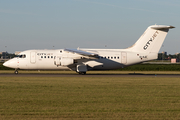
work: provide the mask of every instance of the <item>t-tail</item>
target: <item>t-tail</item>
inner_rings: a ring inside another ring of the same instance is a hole
[[[149,26],[147,29],[138,40],[132,47],[128,48],[130,50],[134,52],[141,53],[147,55],[149,60],[152,59],[157,59],[157,55],[162,45],[167,34],[169,30],[169,29],[174,28],[173,26],[157,25],[151,25],[153,26]]]

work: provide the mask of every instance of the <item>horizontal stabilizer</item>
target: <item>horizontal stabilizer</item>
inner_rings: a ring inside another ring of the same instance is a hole
[[[174,26],[170,26],[160,25],[156,25],[152,26],[149,26],[153,29],[160,30],[165,29],[169,29],[176,28]]]

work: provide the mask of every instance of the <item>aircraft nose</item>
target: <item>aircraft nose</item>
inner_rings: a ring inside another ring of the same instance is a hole
[[[7,60],[4,64],[3,62],[3,66],[8,67],[9,66],[9,62]]]
[[[15,59],[10,59],[12,60],[9,60],[4,63],[3,62],[3,66],[11,68],[17,68],[17,63]]]

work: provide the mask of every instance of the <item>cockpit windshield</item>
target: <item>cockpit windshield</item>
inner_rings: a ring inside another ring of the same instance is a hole
[[[24,54],[20,55],[17,55],[18,58],[26,58],[26,55]]]

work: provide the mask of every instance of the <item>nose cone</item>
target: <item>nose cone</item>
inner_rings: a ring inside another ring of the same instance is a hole
[[[2,66],[9,67],[8,65],[8,61],[2,64],[4,65]]]
[[[17,68],[17,61],[14,59],[10,59],[12,60],[9,60],[4,63],[3,62],[3,66],[11,68]]]

